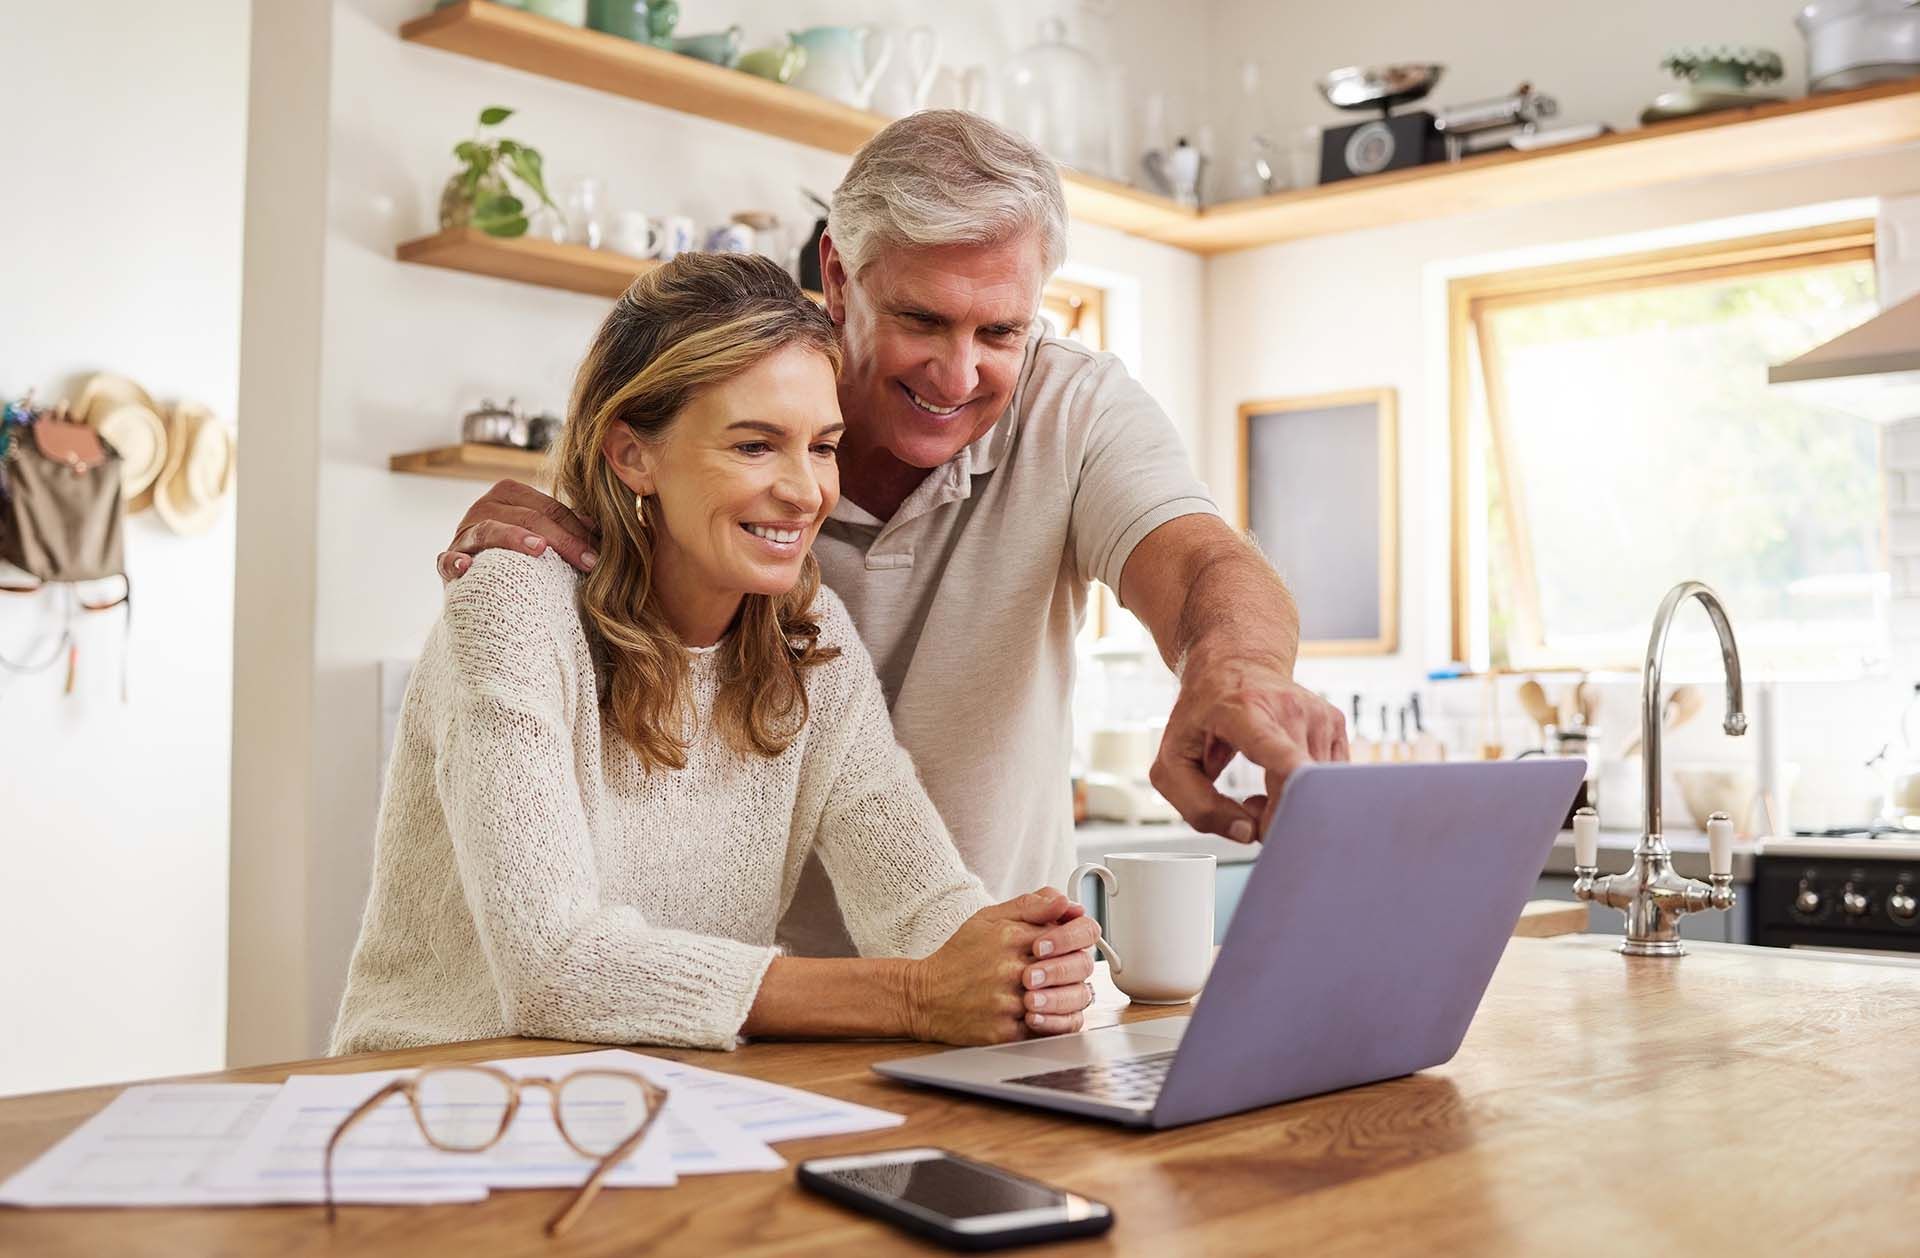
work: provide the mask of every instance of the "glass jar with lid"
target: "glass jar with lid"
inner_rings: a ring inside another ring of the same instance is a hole
[[[1092,56],[1068,40],[1064,21],[1051,17],[1040,24],[1038,42],[1013,57],[1004,75],[1003,120],[1057,160],[1081,172],[1110,177],[1112,118],[1105,74]]]

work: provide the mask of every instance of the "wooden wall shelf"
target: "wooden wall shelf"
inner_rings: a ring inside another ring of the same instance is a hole
[[[547,453],[523,450],[511,447],[474,443],[463,443],[414,452],[392,455],[389,461],[390,471],[447,478],[487,481],[509,478],[533,484],[545,484]]]
[[[587,294],[617,298],[637,276],[663,265],[656,260],[635,258],[612,251],[534,239],[494,237],[472,228],[456,228],[396,245],[395,255],[401,261]],[[811,290],[802,290],[815,303],[824,302],[822,295]]]
[[[798,89],[601,32],[583,29],[485,0],[464,0],[404,24],[400,33],[403,39],[733,125],[839,154],[851,154],[890,120]],[[1197,213],[1172,202],[1113,181],[1062,170],[1069,211],[1080,220],[1151,238],[1188,223]]]
[[[1200,212],[1111,181],[1062,170],[1069,210],[1078,219],[1207,255],[1318,236],[1859,154],[1920,142],[1920,82],[1908,81],[1674,121],[1535,153],[1503,152],[1210,207]],[[853,151],[887,122],[885,118],[749,75],[483,0],[466,0],[404,24],[401,38],[844,154]]]
[[[618,297],[637,276],[660,265],[656,260],[635,258],[612,251],[537,239],[495,237],[473,228],[454,228],[397,245],[396,256],[399,260],[604,297]]]

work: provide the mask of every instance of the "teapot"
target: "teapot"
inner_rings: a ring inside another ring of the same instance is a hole
[[[891,60],[892,44],[889,34],[877,25],[855,26],[822,26],[791,33],[791,41],[806,50],[806,62],[792,80],[792,85],[862,110],[868,109],[881,77]]]

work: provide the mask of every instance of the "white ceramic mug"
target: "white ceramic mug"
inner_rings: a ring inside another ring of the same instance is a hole
[[[1107,924],[1098,946],[1107,957],[1115,985],[1134,1000],[1146,1004],[1181,1004],[1193,998],[1203,987],[1213,957],[1216,859],[1212,855],[1162,852],[1110,854],[1104,863],[1086,863],[1075,869],[1068,884],[1068,897],[1078,904],[1082,880],[1090,874],[1100,877],[1105,892]]]
[[[635,210],[624,210],[616,218],[611,246],[617,251],[636,258],[654,258],[661,248],[661,232],[656,223],[643,212]]]
[[[654,219],[654,225],[658,234],[658,250],[656,256],[663,261],[668,261],[682,253],[693,251],[696,246],[696,226],[690,216],[671,215]]]
[[[719,253],[750,253],[754,251],[755,231],[749,226],[735,221],[715,226],[708,234],[705,243],[705,251]]]

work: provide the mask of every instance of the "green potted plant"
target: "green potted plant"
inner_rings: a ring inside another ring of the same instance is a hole
[[[527,203],[514,194],[507,177],[515,177],[540,203],[557,210],[544,185],[541,155],[537,150],[507,138],[497,138],[489,141],[477,130],[475,138],[458,143],[453,151],[463,168],[450,177],[442,192],[439,216],[442,229],[470,226],[497,237],[519,237],[528,230]],[[496,106],[483,109],[479,115],[479,129],[495,127],[511,116],[513,110]]]

